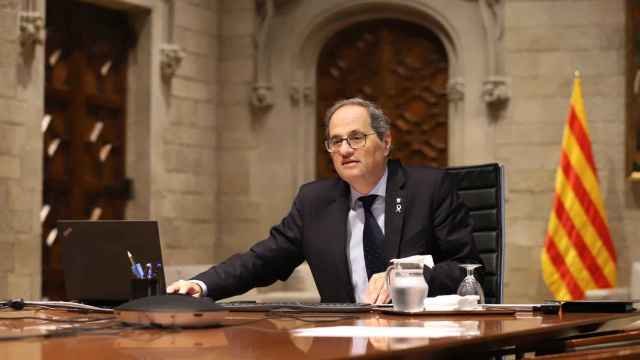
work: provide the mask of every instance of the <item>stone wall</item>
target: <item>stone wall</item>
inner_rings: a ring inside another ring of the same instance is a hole
[[[512,97],[507,116],[497,124],[496,137],[497,160],[505,165],[508,188],[506,212],[507,234],[506,277],[505,298],[507,302],[534,302],[552,298],[542,279],[540,257],[553,198],[555,173],[559,161],[562,136],[568,113],[574,70],[581,71],[585,107],[612,237],[618,252],[618,286],[628,286],[629,259],[639,252],[637,245],[632,246],[632,233],[637,233],[637,205],[628,201],[624,167],[625,144],[624,79],[624,0],[573,0],[512,0],[506,2],[504,48],[508,73],[512,80]]]
[[[218,239],[216,243],[215,262],[223,260],[234,253],[247,250],[249,246],[264,236],[266,229],[260,229],[257,223],[262,214],[260,206],[251,190],[251,185],[260,174],[261,168],[273,164],[253,164],[252,155],[256,148],[256,126],[250,106],[250,91],[255,71],[254,59],[256,50],[254,40],[256,16],[255,0],[221,0],[219,4],[220,10],[220,49],[218,57],[219,86],[221,90],[218,94],[219,105],[217,109],[218,123],[218,171],[219,175],[218,200]]]
[[[248,104],[255,71],[256,2],[252,0],[176,0],[173,22],[169,18],[168,2],[152,0],[89,0],[95,3],[148,7],[135,15],[146,25],[135,65],[147,78],[134,83],[136,116],[130,117],[128,144],[136,140],[128,168],[146,168],[139,174],[132,172],[138,195],[127,216],[159,219],[166,263],[185,276],[246,248],[266,235],[270,226],[284,216],[299,184],[312,178],[315,105],[315,56],[328,36],[349,23],[385,15],[426,23],[450,35],[451,55],[456,67],[453,74],[465,82],[465,103],[452,111],[452,164],[498,161],[505,165],[507,181],[507,238],[505,302],[537,302],[551,297],[542,281],[539,259],[553,196],[554,177],[560,153],[561,138],[569,104],[573,70],[582,71],[585,104],[612,235],[619,254],[619,287],[628,284],[629,262],[640,257],[640,248],[632,241],[640,229],[640,213],[636,200],[640,189],[624,178],[624,0],[504,0],[504,25],[500,60],[511,80],[512,98],[502,116],[489,118],[480,94],[486,70],[482,24],[474,1],[453,0],[391,1],[387,3],[360,0],[352,2],[278,2],[271,35],[272,80],[276,105],[266,113],[254,112]],[[41,45],[29,62],[20,55],[17,16],[21,0],[0,0],[0,119],[0,297],[40,297],[40,220],[42,169],[43,62]],[[186,55],[170,84],[159,80],[158,51],[170,33]],[[272,290],[295,290],[309,285],[309,274],[295,277],[286,285],[276,285]],[[293,90],[303,91],[300,98],[291,97]],[[38,0],[38,9],[43,10],[45,1]]]
[[[14,297],[37,298],[40,293],[40,278],[41,250],[39,213],[41,205],[42,153],[42,141],[33,141],[30,139],[41,139],[40,125],[42,117],[44,103],[42,95],[44,72],[42,47],[37,45],[32,55],[22,54],[18,39],[18,13],[22,2],[18,0],[0,0],[0,77],[2,81],[0,88],[0,298]]]
[[[218,31],[219,2],[214,0],[192,0],[188,1],[175,1],[174,22],[168,21],[166,26],[174,25],[173,32],[175,41],[182,49],[185,55],[176,75],[169,84],[165,84],[168,95],[164,98],[168,115],[166,121],[160,125],[158,146],[152,146],[151,151],[158,160],[158,167],[154,167],[152,202],[157,205],[152,208],[152,217],[159,221],[166,265],[171,267],[198,264],[212,264],[216,234],[216,199],[218,170],[218,162],[216,156],[218,87],[217,83]]]
[[[152,0],[86,0],[97,4],[127,11],[139,30],[138,46],[130,56],[128,119],[127,173],[134,179],[136,197],[127,209],[127,218],[151,218],[159,221],[165,259],[168,267],[212,263],[216,234],[217,161],[215,152],[216,140],[218,1],[210,0],[176,1],[174,12],[170,11],[168,2]],[[39,213],[42,203],[42,136],[39,125],[43,116],[44,72],[43,45],[36,45],[33,58],[22,57],[18,39],[18,11],[23,10],[24,2],[17,0],[0,0],[0,75],[4,80],[0,88],[0,214],[0,298],[12,297],[39,298],[41,291],[41,247]],[[182,47],[185,57],[175,77],[169,82],[161,82],[159,64],[161,43],[175,42]],[[42,15],[46,7],[45,0],[38,0],[37,9]]]

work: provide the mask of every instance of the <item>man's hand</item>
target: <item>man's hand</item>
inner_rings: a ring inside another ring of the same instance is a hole
[[[194,282],[187,281],[183,280],[179,280],[168,286],[166,290],[167,294],[176,293],[183,294],[187,294],[197,298],[202,296],[202,290],[200,286]]]
[[[386,285],[385,274],[384,272],[372,275],[369,281],[368,286],[366,297],[366,302],[373,304],[384,304],[389,302],[390,298],[388,290]]]

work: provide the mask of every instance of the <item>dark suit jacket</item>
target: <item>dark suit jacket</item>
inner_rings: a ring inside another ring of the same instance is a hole
[[[348,257],[347,221],[350,202],[350,186],[340,178],[307,183],[300,188],[289,213],[280,223],[272,228],[268,238],[256,244],[244,253],[234,255],[225,261],[194,277],[207,285],[208,295],[215,299],[219,299],[243,293],[254,287],[267,286],[278,280],[286,280],[297,266],[307,260],[323,302],[355,302]],[[471,237],[471,225],[467,211],[444,170],[425,167],[408,168],[391,159],[388,163],[388,175],[385,200],[385,229],[384,250],[389,259],[421,254],[432,254],[436,266],[425,274],[429,287],[429,296],[454,293],[465,274],[457,264],[467,262],[482,263]],[[400,199],[401,209],[397,211],[397,199]]]

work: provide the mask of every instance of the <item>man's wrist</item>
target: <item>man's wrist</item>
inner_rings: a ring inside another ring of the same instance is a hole
[[[205,283],[203,281],[194,279],[189,279],[191,280],[186,280],[199,286],[200,287],[202,296],[207,296],[207,287]]]

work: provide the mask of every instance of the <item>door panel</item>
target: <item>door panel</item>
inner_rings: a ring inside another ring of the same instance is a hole
[[[44,143],[43,214],[49,209],[42,223],[43,249],[43,295],[51,299],[65,299],[61,260],[61,237],[55,235],[56,221],[60,219],[123,219],[128,191],[122,191],[123,184],[129,185],[125,172],[125,119],[127,55],[133,43],[133,34],[126,14],[84,3],[72,1],[48,1],[47,6],[47,39],[45,49],[45,119],[43,123],[43,139]]]
[[[376,20],[356,24],[337,33],[328,40],[321,52],[317,70],[317,154],[316,173],[318,178],[330,177],[335,172],[323,144],[325,130],[323,123],[324,113],[335,101],[356,96],[376,102],[390,118],[393,141],[391,157],[402,160],[404,164],[447,166],[448,106],[446,91],[448,80],[448,61],[443,44],[430,29],[411,23],[395,20]]]

